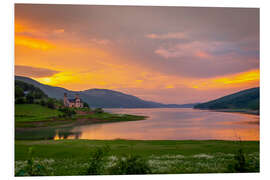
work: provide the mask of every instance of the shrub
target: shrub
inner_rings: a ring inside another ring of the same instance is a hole
[[[236,154],[235,154],[233,163],[228,165],[228,171],[231,172],[243,173],[248,172],[259,172],[259,160],[248,159],[246,155],[244,153],[242,148],[240,148]]]
[[[51,99],[49,98],[47,102],[47,106],[48,108],[55,109],[55,105],[53,99]]]
[[[15,104],[25,104],[26,103],[26,99],[24,97],[20,97],[15,99]]]
[[[27,161],[27,164],[25,168],[20,170],[20,171],[15,174],[15,176],[40,176],[49,175],[45,167],[39,163],[36,162],[32,156],[32,148],[31,146],[28,150],[28,154],[29,158]]]
[[[43,99],[41,99],[40,104],[40,105],[45,106],[46,104],[45,100]]]
[[[80,108],[79,110],[85,112],[90,112],[91,110],[91,108],[87,107],[82,107],[84,108]]]
[[[109,169],[110,174],[117,174],[121,175],[126,174],[147,174],[151,173],[150,167],[149,166],[145,160],[139,156],[130,155],[124,158],[119,158],[118,162],[112,167]]]
[[[100,147],[95,149],[92,154],[90,158],[90,164],[87,170],[86,174],[91,175],[98,175],[103,173],[104,171],[104,158],[108,153],[110,151],[110,147],[108,146],[103,146],[105,147]]]
[[[233,169],[237,172],[246,172],[246,161],[242,148],[240,148],[234,158],[235,160],[235,164],[234,162]]]
[[[76,114],[76,111],[74,109],[66,107],[62,108],[59,108],[59,112],[60,111],[64,113],[63,117],[70,117],[75,114]]]
[[[104,110],[101,108],[96,108],[96,110],[95,108],[93,112],[96,113],[100,114],[98,113],[104,113]]]
[[[83,101],[83,106],[89,108],[89,107],[88,103],[84,102]]]

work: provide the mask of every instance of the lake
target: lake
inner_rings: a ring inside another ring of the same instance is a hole
[[[106,112],[126,114],[143,115],[148,116],[147,120],[122,122],[86,125],[75,127],[70,131],[77,135],[71,135],[65,138],[70,139],[114,139],[159,140],[206,140],[210,139],[225,140],[259,140],[259,116],[255,115],[237,113],[219,112],[186,108],[145,108],[143,109],[135,108],[133,109],[105,109]],[[53,139],[57,139],[57,136]]]

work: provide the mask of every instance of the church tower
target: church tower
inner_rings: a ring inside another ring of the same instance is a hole
[[[64,106],[68,107],[69,105],[67,97],[67,93],[64,93],[64,101],[63,99]]]

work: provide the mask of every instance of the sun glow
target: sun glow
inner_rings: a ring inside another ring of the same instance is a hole
[[[256,70],[253,70],[241,73],[229,75],[221,77],[212,78],[206,79],[194,80],[192,84],[191,85],[192,88],[201,90],[214,89],[228,88],[238,86],[243,86],[248,85],[259,86],[260,73],[258,69],[254,69]]]
[[[16,36],[15,39],[15,45],[19,45],[26,46],[30,48],[42,50],[44,51],[50,49],[54,47],[54,45],[45,40],[37,39],[28,37],[20,36]]]

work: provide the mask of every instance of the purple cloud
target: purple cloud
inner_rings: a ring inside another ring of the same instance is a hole
[[[53,76],[55,74],[59,73],[59,71],[52,70],[44,68],[39,68],[30,66],[16,65],[15,66],[15,74],[21,76],[31,77],[35,78],[48,77]]]

